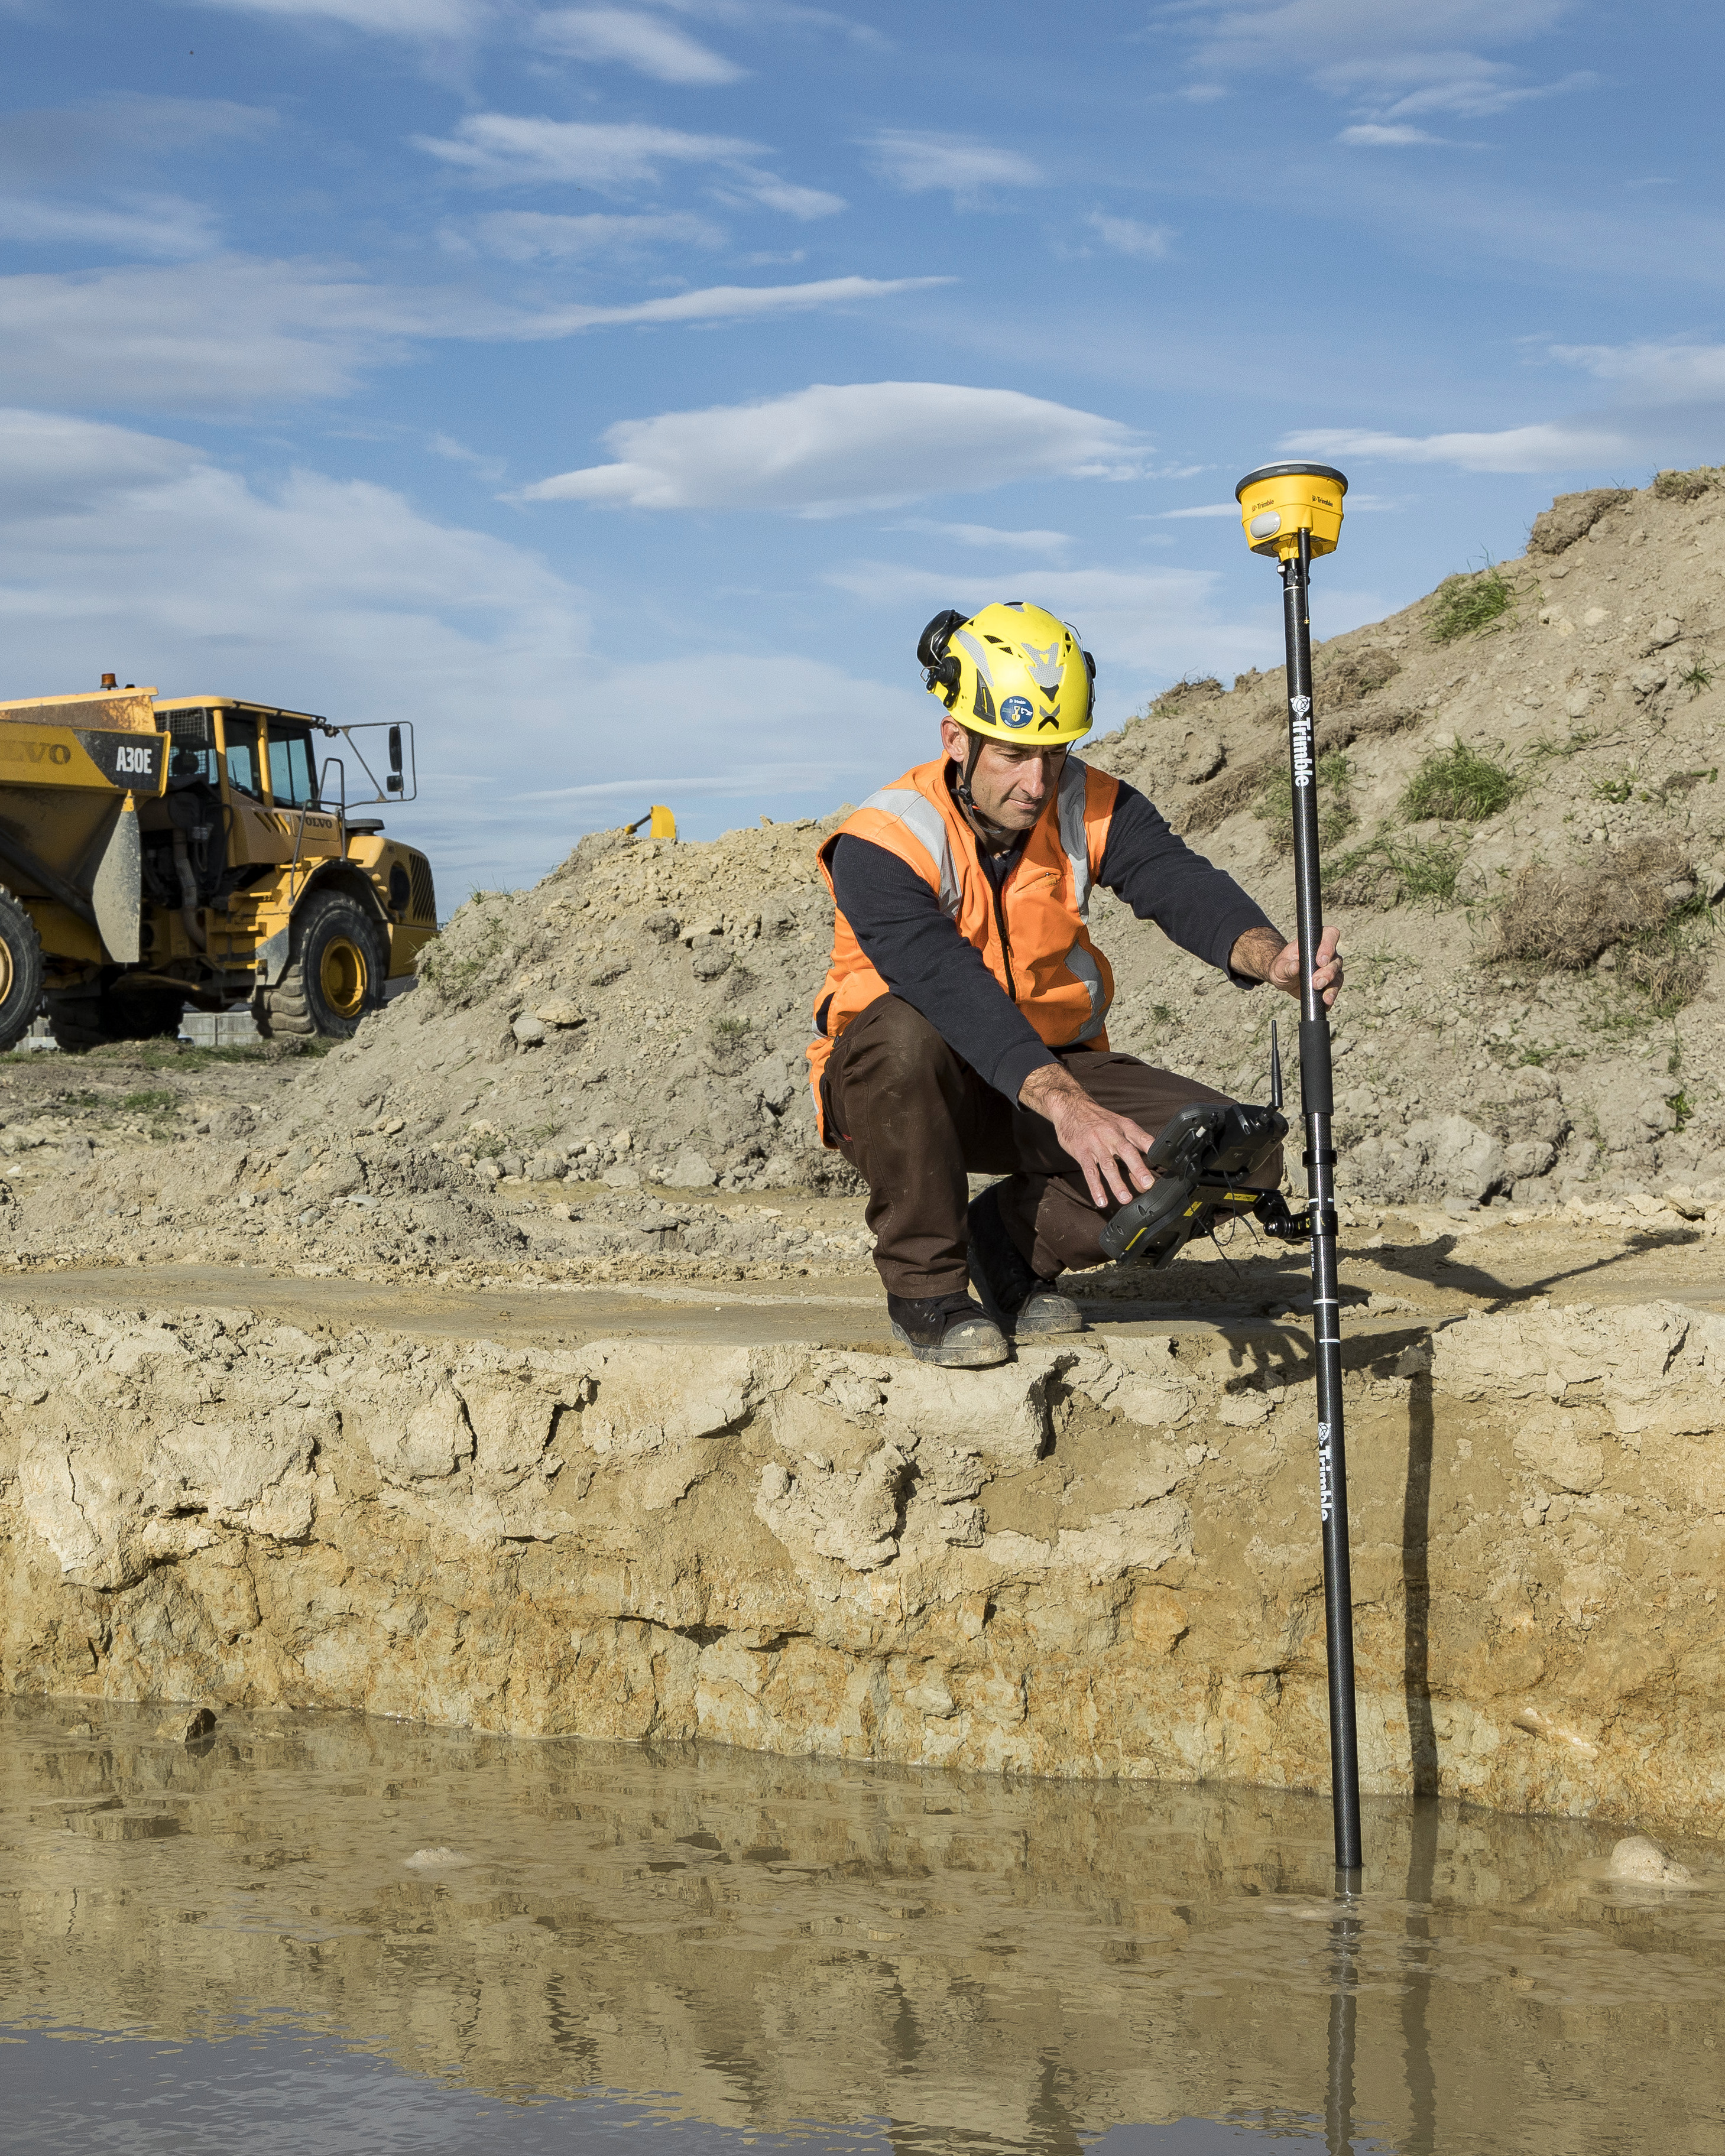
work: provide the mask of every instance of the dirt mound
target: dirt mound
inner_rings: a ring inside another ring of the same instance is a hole
[[[1712,906],[1725,882],[1725,796],[1717,783],[1722,698],[1713,687],[1715,589],[1725,556],[1725,497],[1709,471],[1562,498],[1539,517],[1525,559],[1456,578],[1401,613],[1319,646],[1315,669],[1329,892],[1354,961],[1338,1037],[1343,1130],[1362,1198],[1544,1199],[1573,1184],[1635,1186],[1725,1173]],[[696,846],[598,834],[532,891],[480,896],[459,910],[420,984],[296,1087],[295,1120],[308,1142],[330,1143],[392,1116],[459,1185],[575,1182],[726,1190],[846,1188],[849,1172],[817,1147],[801,1055],[827,957],[830,911],[814,855],[843,812],[819,824],[766,825]],[[1283,685],[1278,672],[1183,681],[1089,754],[1137,784],[1279,916],[1290,915]],[[1240,995],[1099,894],[1095,924],[1117,973],[1115,1044],[1245,1094],[1264,1086],[1271,998]],[[1460,1118],[1474,1136],[1440,1145],[1418,1135]]]
[[[803,1052],[829,949],[830,906],[815,867],[815,849],[828,824],[767,825],[696,846],[603,833],[587,839],[555,873],[528,891],[478,895],[458,911],[425,966],[418,989],[372,1020],[310,1077],[295,1101],[296,1127],[314,1142],[388,1122],[482,1187],[518,1178],[544,1183],[568,1175],[624,1190],[655,1183],[687,1189],[850,1187],[849,1171],[817,1146]]]

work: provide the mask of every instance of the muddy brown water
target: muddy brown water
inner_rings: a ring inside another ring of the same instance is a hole
[[[890,2151],[1105,2151],[1105,2156],[1214,2156],[1282,2138],[1313,2148],[1555,2155],[1649,2150],[1707,2156],[1725,2146],[1725,1851],[1679,1847],[1696,1878],[1688,1892],[1612,1884],[1605,1869],[1615,1830],[1387,1801],[1368,1806],[1365,1889],[1352,1901],[1334,1895],[1326,1802],[1271,1792],[1017,1784],[697,1749],[514,1742],[327,1714],[231,1715],[194,1746],[157,1733],[163,1710],[0,1702],[0,2005],[10,2149],[331,2150],[600,2148],[615,2139],[701,2152],[778,2146]]]

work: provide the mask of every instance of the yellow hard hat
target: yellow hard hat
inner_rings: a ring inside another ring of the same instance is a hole
[[[1094,663],[1071,627],[1033,603],[992,603],[968,618],[952,609],[937,615],[924,629],[916,650],[930,692],[940,697],[953,720],[972,733],[1024,747],[1053,747],[1079,739],[1091,729]]]

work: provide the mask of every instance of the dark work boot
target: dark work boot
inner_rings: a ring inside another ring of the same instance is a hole
[[[895,1338],[909,1347],[915,1359],[946,1367],[983,1368],[1006,1362],[1009,1352],[999,1327],[971,1299],[964,1290],[932,1297],[911,1298],[887,1295],[887,1308]]]
[[[979,1195],[968,1208],[968,1270],[986,1312],[1001,1327],[1019,1341],[1084,1331],[1087,1324],[1076,1301],[1059,1292],[1052,1281],[1038,1276],[1020,1252],[1005,1224],[1001,1212],[998,1184]]]

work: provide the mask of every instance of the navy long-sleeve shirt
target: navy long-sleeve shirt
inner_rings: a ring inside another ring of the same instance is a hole
[[[929,1019],[955,1052],[1006,1097],[1014,1100],[1032,1070],[1057,1060],[991,973],[980,951],[963,937],[932,887],[898,856],[866,839],[847,834],[837,839],[829,862],[837,901],[865,955],[890,988]],[[1248,930],[1274,926],[1235,880],[1185,844],[1144,795],[1122,782],[1096,880],[1186,951],[1225,972],[1235,942]],[[1023,840],[1001,855],[978,852],[984,867],[1003,890],[1022,858]]]

